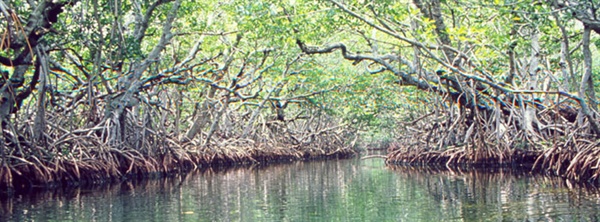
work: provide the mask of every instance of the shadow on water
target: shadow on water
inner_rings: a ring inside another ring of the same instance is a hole
[[[450,221],[454,220],[477,221],[597,220],[600,210],[600,195],[597,188],[571,185],[561,179],[527,173],[493,169],[462,172],[433,169],[402,167],[386,167],[382,159],[348,160],[302,162],[245,168],[211,169],[169,178],[126,182],[95,187],[46,191],[35,190],[19,193],[9,198],[3,196],[0,200],[0,212],[2,220],[15,221],[51,220],[148,221]]]

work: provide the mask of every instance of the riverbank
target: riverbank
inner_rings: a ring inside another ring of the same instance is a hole
[[[153,178],[189,172],[199,168],[218,167],[225,167],[251,165],[321,159],[348,158],[356,156],[356,150],[349,148],[341,148],[333,150],[326,150],[305,148],[301,149],[272,147],[268,148],[230,148],[217,148],[202,150],[193,149],[189,147],[181,148],[164,149],[161,153],[146,154],[134,149],[107,149],[94,152],[86,152],[85,157],[80,156],[76,158],[72,155],[59,155],[43,158],[32,156],[28,159],[19,158],[19,163],[11,165],[4,163],[0,169],[0,187],[8,192],[29,187],[43,187],[74,186],[100,184],[136,178]]]
[[[505,167],[538,172],[561,177],[577,183],[590,183],[595,184],[600,183],[600,141],[593,142],[584,140],[580,140],[577,146],[566,146],[560,143],[552,147],[534,146],[536,148],[524,149],[513,148],[497,149],[477,149],[465,146],[449,148],[445,150],[429,150],[417,148],[401,148],[388,153],[386,159],[386,163],[390,165],[405,166],[430,166],[450,168],[473,167]]]

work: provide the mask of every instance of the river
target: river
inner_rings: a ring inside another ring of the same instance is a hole
[[[101,187],[27,192],[0,199],[0,220],[5,221],[596,221],[600,220],[600,193],[597,189],[571,185],[560,179],[525,173],[512,173],[496,170],[461,172],[386,167],[381,159],[351,159],[295,163],[220,170],[206,170],[172,178],[125,182]]]

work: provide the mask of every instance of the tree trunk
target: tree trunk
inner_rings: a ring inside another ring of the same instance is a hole
[[[584,72],[580,86],[580,96],[586,99],[590,109],[593,111],[597,110],[597,106],[595,92],[594,88],[592,70],[593,72],[593,63],[592,56],[590,48],[590,41],[591,29],[585,26],[582,41],[582,50],[584,58]]]
[[[197,107],[197,115],[193,118],[195,118],[192,125],[188,130],[184,138],[182,138],[182,142],[188,142],[194,139],[195,136],[205,127],[209,120],[209,116],[211,112],[213,105],[210,103],[213,103],[214,96],[216,92],[217,88],[212,86],[211,86],[208,94],[206,99],[202,103],[200,107]]]
[[[557,25],[561,32],[562,39],[561,44],[561,51],[560,58],[561,56],[560,67],[563,79],[562,84],[562,90],[569,92],[571,87],[570,84],[572,77],[573,71],[573,67],[570,55],[569,46],[569,38],[568,33],[564,25],[559,16],[558,12],[553,11],[553,16],[555,19]],[[556,0],[552,2],[555,7],[559,7]]]
[[[538,77],[539,67],[539,53],[540,49],[539,40],[539,33],[537,29],[533,29],[531,35],[531,56],[530,60],[528,74],[529,72],[529,77],[527,86],[527,90],[536,90],[537,88]],[[527,130],[528,134],[533,134],[538,130],[533,128],[533,123],[538,122],[536,116],[536,109],[534,104],[528,103],[525,106],[524,121],[524,125],[523,127]],[[535,94],[532,94],[528,100],[530,101],[534,101]],[[539,128],[539,125],[536,126]]]
[[[446,27],[441,9],[441,4],[440,0],[413,0],[414,4],[418,7],[423,15],[428,18],[435,22],[435,30],[439,40],[443,45],[450,46],[452,45],[452,43]],[[447,48],[443,48],[444,55],[449,63],[455,66],[459,66],[460,62],[457,58],[456,54],[451,50]]]
[[[208,133],[207,132],[207,137],[204,144],[206,145],[209,143],[212,136],[218,130],[219,124],[219,123],[221,120],[222,115],[226,112],[228,107],[230,98],[229,94],[226,96],[225,96],[221,109],[217,112],[216,116],[214,116],[211,126]]]
[[[37,105],[37,111],[36,116],[34,121],[33,138],[35,142],[39,145],[45,145],[44,139],[45,125],[45,119],[46,121],[45,112],[46,88],[46,81],[49,70],[47,59],[45,53],[45,49],[39,49],[43,47],[39,44],[35,49],[37,57],[36,62],[37,60],[36,68],[35,72],[39,73],[38,97],[36,107]]]
[[[242,135],[242,138],[246,138],[249,134],[252,129],[252,124],[253,126],[254,122],[260,113],[261,109],[263,108],[265,103],[271,98],[271,94],[276,90],[270,90],[269,92],[254,111],[248,122],[244,128]],[[279,88],[282,85],[280,81],[275,87],[275,89]]]
[[[137,105],[138,101],[134,96],[138,94],[143,82],[141,78],[150,65],[158,60],[159,60],[161,52],[166,48],[173,36],[171,32],[172,26],[182,1],[178,0],[173,3],[170,11],[167,16],[162,28],[162,33],[159,41],[144,60],[134,65],[132,73],[119,79],[119,87],[122,93],[111,99],[106,106],[105,117],[106,120],[113,121],[117,118],[119,123],[113,124],[115,126],[121,124],[125,124],[125,110],[134,106]],[[108,139],[115,144],[119,144],[119,139],[122,139],[125,133],[121,131],[119,135],[112,134],[113,137]],[[112,132],[120,129],[117,128],[113,128]],[[123,125],[119,128],[124,129],[127,128]],[[147,19],[146,22],[150,22]]]
[[[600,128],[593,115],[592,110],[596,108],[595,99],[594,88],[592,81],[592,58],[590,48],[590,40],[591,30],[588,26],[584,26],[584,30],[582,40],[582,48],[584,59],[584,73],[581,80],[578,94],[581,99],[581,106],[580,115],[582,119],[584,115],[587,117],[593,132],[597,137],[600,136]],[[585,97],[588,96],[594,96],[594,97]]]
[[[513,85],[515,75],[517,74],[515,53],[515,49],[517,45],[516,41],[512,41],[508,47],[509,65],[509,71],[506,77],[504,82],[509,85]],[[513,24],[511,28],[510,35],[511,37],[516,38],[517,31],[517,27]]]
[[[591,79],[592,69],[592,64],[590,48],[589,49],[590,43],[590,34],[591,30],[586,26],[584,29],[582,40],[582,50],[584,58],[584,73],[583,73],[579,88],[579,97],[588,101],[590,100],[590,98],[586,98],[586,93],[588,90],[586,86],[588,86],[588,81],[592,80]]]

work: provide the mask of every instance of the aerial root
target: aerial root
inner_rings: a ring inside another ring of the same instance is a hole
[[[186,151],[180,148],[167,149],[164,153],[156,155],[148,155],[134,149],[116,149],[112,148],[105,152],[90,148],[85,150],[86,156],[92,157],[87,159],[77,158],[71,155],[63,156],[56,156],[52,158],[39,158],[31,155],[28,160],[18,157],[13,158],[23,160],[11,167],[6,165],[0,168],[0,181],[3,186],[11,187],[15,185],[15,181],[21,185],[66,183],[75,185],[85,183],[97,184],[125,178],[150,176],[185,172],[199,168],[217,165],[228,166],[275,162],[316,158],[329,158],[333,157],[340,158],[356,155],[354,149],[339,149],[334,152],[327,153],[317,150],[299,150],[282,147],[276,147],[257,149],[250,147],[226,147],[202,151],[188,147]]]
[[[435,121],[420,120],[424,122],[417,126],[425,130],[411,130],[412,134],[405,136],[406,140],[401,140],[390,149],[387,158],[387,164],[418,166],[442,166],[448,168],[468,166],[509,167],[519,167],[554,174],[578,182],[600,182],[600,141],[593,142],[583,127],[577,127],[573,124],[553,124],[553,131],[527,132],[515,128],[501,132],[488,130],[485,129],[493,129],[488,122],[480,120],[479,127],[458,126],[454,124],[448,125],[430,124]],[[570,132],[570,135],[557,135],[562,132]],[[465,135],[465,137],[456,137],[456,135]]]

